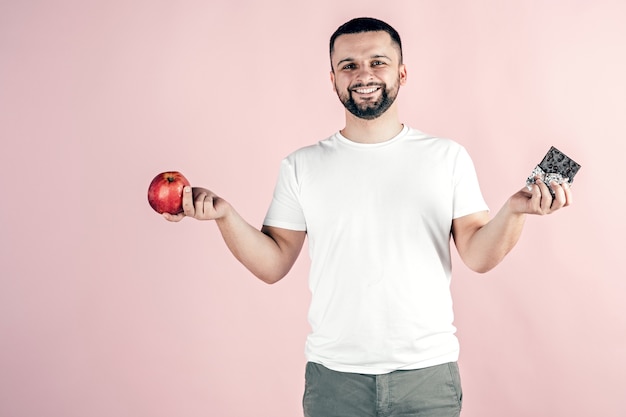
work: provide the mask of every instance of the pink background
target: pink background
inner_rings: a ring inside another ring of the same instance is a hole
[[[343,111],[330,87],[327,39],[338,25],[355,16],[372,15],[391,22],[403,36],[409,82],[400,94],[402,120],[415,128],[462,142],[473,155],[485,197],[494,211],[517,189],[552,144],[583,164],[574,186],[575,204],[554,216],[529,218],[519,245],[497,269],[483,276],[471,272],[455,258],[454,292],[465,396],[464,417],[588,416],[623,417],[626,339],[623,175],[626,147],[626,2],[617,0],[341,1],[158,1],[7,0],[0,2],[0,123],[2,186],[0,230],[0,415],[9,417],[44,416],[80,417],[242,416],[283,417],[300,415],[308,302],[306,249],[289,276],[273,287],[256,280],[231,257],[213,223],[167,223],[152,212],[146,201],[147,184],[158,171],[180,169],[194,184],[209,187],[233,203],[250,222],[260,226],[271,195],[280,159],[292,150],[324,138],[343,126]]]

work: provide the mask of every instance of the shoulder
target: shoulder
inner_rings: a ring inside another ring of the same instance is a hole
[[[332,135],[316,143],[299,148],[287,155],[284,159],[284,161],[295,163],[299,161],[314,160],[329,152],[336,147],[337,140],[336,135]]]
[[[405,143],[410,144],[418,144],[432,156],[450,157],[454,158],[461,154],[468,154],[464,146],[455,140],[448,138],[434,135],[409,127],[405,137]]]

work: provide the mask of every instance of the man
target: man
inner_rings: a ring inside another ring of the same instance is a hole
[[[276,283],[291,269],[308,235],[311,258],[310,284],[312,298],[309,315],[312,331],[306,342],[307,365],[304,410],[307,417],[428,416],[459,416],[462,396],[457,363],[459,349],[454,327],[450,290],[450,239],[451,235],[462,261],[474,271],[485,272],[496,266],[518,241],[526,214],[549,214],[571,203],[571,193],[567,185],[549,184],[555,195],[542,182],[514,193],[491,220],[480,191],[473,164],[465,149],[453,141],[435,138],[401,124],[395,99],[407,79],[399,34],[385,22],[367,17],[351,20],[337,29],[330,41],[331,81],[345,109],[345,127],[330,138],[295,152],[283,160],[271,207],[260,231],[245,222],[228,202],[206,189],[187,187],[183,199],[184,215],[163,215],[172,222],[189,216],[201,220],[215,220],[229,249],[255,276],[268,283]]]

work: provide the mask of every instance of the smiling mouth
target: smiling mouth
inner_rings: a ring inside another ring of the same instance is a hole
[[[359,94],[370,94],[379,90],[381,88],[378,86],[374,87],[361,87],[350,90]]]

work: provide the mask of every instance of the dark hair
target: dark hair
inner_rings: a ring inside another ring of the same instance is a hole
[[[349,21],[340,26],[332,35],[330,39],[329,52],[331,58],[333,52],[336,39],[340,36],[346,34],[354,34],[366,32],[370,32],[383,31],[389,34],[393,42],[397,44],[399,51],[400,59],[400,63],[402,63],[402,46],[400,37],[397,31],[390,25],[378,19],[366,17],[359,17],[361,18],[356,18]]]

